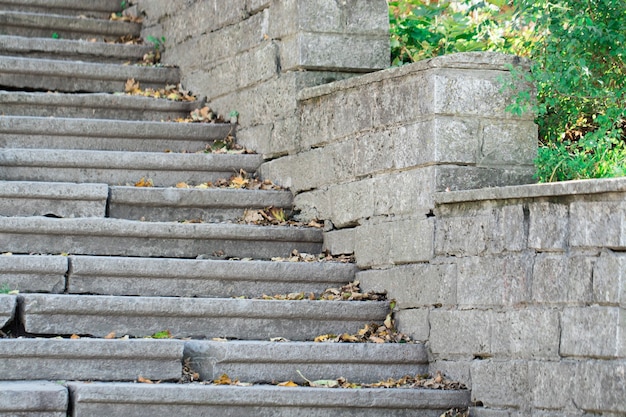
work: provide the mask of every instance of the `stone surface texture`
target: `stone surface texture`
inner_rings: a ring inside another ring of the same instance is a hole
[[[53,417],[66,417],[69,400],[68,389],[62,385],[52,382],[39,381],[9,382],[0,381],[0,416]]]

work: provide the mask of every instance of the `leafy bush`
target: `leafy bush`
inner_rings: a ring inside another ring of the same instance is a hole
[[[391,30],[392,63],[398,65],[448,53],[478,50],[492,50],[530,57],[533,63],[530,74],[513,71],[514,76],[523,76],[537,88],[537,98],[532,102],[530,91],[518,91],[517,100],[508,110],[517,114],[530,107],[536,114],[540,132],[540,147],[536,161],[538,181],[546,181],[626,175],[626,67],[624,59],[626,52],[626,2],[611,0],[460,0],[450,1],[401,0],[389,2]],[[512,82],[508,86],[520,85]]]

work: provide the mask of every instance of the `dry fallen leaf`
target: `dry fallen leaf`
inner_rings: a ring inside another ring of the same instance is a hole
[[[154,187],[154,183],[153,183],[152,179],[143,177],[133,185],[135,185],[135,187]]]
[[[140,383],[153,384],[154,382],[152,380],[145,378],[141,376],[139,376],[137,380]]]
[[[104,339],[115,339],[116,335],[116,333],[114,332],[112,332],[110,333],[105,336],[104,335]]]
[[[291,381],[286,381],[278,384],[276,385],[283,387],[298,387],[299,385],[294,382],[290,380]]]
[[[80,336],[76,335],[77,334],[72,334],[70,337],[70,339],[80,339]]]

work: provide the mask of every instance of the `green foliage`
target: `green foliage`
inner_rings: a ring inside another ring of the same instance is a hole
[[[51,37],[53,38],[51,39],[60,39],[60,35],[58,33],[54,32],[53,32]]]
[[[153,44],[154,50],[157,52],[162,52],[165,48],[165,44],[166,38],[163,36],[159,37],[151,36],[146,36],[146,41]]]

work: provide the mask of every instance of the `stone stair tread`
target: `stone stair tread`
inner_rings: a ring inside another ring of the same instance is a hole
[[[0,87],[20,88],[43,91],[82,92],[123,92],[127,80],[132,78],[140,83],[141,88],[161,88],[169,84],[178,84],[180,77],[178,68],[160,67],[152,67],[99,63],[5,56],[0,56]]]
[[[321,230],[297,227],[262,226],[221,223],[200,223],[186,224],[170,222],[148,222],[103,218],[89,218],[61,219],[42,217],[0,217],[0,252],[25,253],[64,253],[88,255],[195,258],[201,255],[211,256],[217,253],[229,257],[264,259],[281,256],[288,256],[294,249],[306,253],[320,253],[323,239]]]
[[[42,12],[56,14],[81,15],[86,14],[90,16],[108,17],[111,13],[119,11],[121,3],[119,0],[100,0],[96,2],[90,1],[68,0],[0,0],[0,10],[28,11],[31,12]]]
[[[135,381],[140,377],[157,380],[177,380],[181,377],[184,342],[179,340],[143,339],[91,339],[87,338],[71,339],[20,338],[0,340],[0,362],[3,370],[2,379],[7,380],[20,380],[35,374],[38,379],[48,380],[117,381]]]
[[[469,401],[469,391],[451,391],[416,389],[336,389],[299,387],[253,386],[247,387],[183,384],[76,383],[68,383],[74,401],[73,408],[75,416],[84,415],[106,415],[110,417],[130,417],[152,415],[202,415],[239,416],[245,415],[282,416],[304,415],[311,416],[389,416],[394,417],[416,415],[427,417],[438,417],[447,410],[457,407],[465,407]]]
[[[295,291],[308,293],[313,292],[318,294],[331,287],[339,287],[354,280],[356,266],[349,264],[329,262],[319,263],[307,263],[256,261],[241,261],[174,259],[170,258],[160,259],[149,258],[70,256],[71,267],[68,273],[67,292],[71,294],[133,295],[142,296],[213,297],[259,297],[264,294],[270,295],[291,293]]]
[[[117,186],[111,186],[108,215],[112,218],[117,218],[150,221],[195,220],[209,222],[216,222],[233,221],[243,217],[247,209],[263,209],[269,207],[281,208],[288,214],[293,204],[293,196],[289,191],[267,190],[252,190],[211,188],[207,189],[189,188],[144,188]]]
[[[63,149],[118,151],[133,152],[193,152],[202,151],[214,141],[224,139],[234,132],[234,125],[222,123],[182,123],[151,121],[117,120],[74,118],[58,118],[23,116],[0,116],[0,147],[6,149],[10,148]]]
[[[113,332],[118,336],[145,337],[160,331],[168,330],[177,338],[205,338],[222,337],[248,340],[269,339],[275,337],[282,337],[292,340],[310,340],[321,334],[354,333],[365,324],[372,322],[381,322],[385,319],[389,306],[388,302],[372,301],[361,302],[345,301],[314,301],[306,300],[292,301],[274,300],[155,297],[91,296],[44,294],[20,294],[20,317],[26,333],[42,335],[68,335],[73,334],[103,337]]]
[[[154,50],[153,44],[118,44],[102,42],[93,42],[81,40],[33,38],[18,36],[0,35],[0,55],[7,56],[28,57],[32,58],[105,63],[131,63],[141,61],[144,55]]]
[[[102,119],[115,120],[148,121],[166,121],[189,116],[190,112],[200,107],[204,104],[202,100],[191,102],[181,102],[155,98],[122,94],[98,93],[78,94],[27,92],[0,91],[0,104],[4,116],[31,116],[41,117]]]
[[[0,329],[7,325],[7,323],[11,322],[15,315],[17,304],[17,299],[16,295],[0,294]]]
[[[0,415],[4,416],[51,417],[66,417],[69,401],[69,396],[67,388],[59,383],[44,381],[0,381]]]
[[[79,183],[105,183],[111,185],[119,185],[134,184],[142,178],[150,178],[156,186],[174,186],[179,183],[197,184],[231,177],[241,169],[247,172],[255,172],[264,159],[261,155],[188,153],[140,152],[38,149],[0,149],[0,179],[10,181],[74,182]]]
[[[68,256],[32,255],[12,255],[10,256],[0,256],[0,284],[5,285],[11,290],[16,290],[23,293],[33,292],[38,293],[61,293],[65,290],[66,282],[66,275],[68,271]]]
[[[267,341],[234,341],[224,342],[191,340],[185,343],[185,357],[193,371],[197,372],[202,380],[215,380],[225,373],[232,379],[255,383],[267,383],[291,380],[302,385],[306,382],[297,370],[309,380],[337,379],[342,377],[353,383],[373,383],[392,378],[398,379],[408,375],[414,376],[428,373],[428,354],[424,345],[417,343],[404,344],[388,343],[384,344],[364,343],[271,342]]]
[[[128,35],[138,37],[141,31],[141,24],[130,22],[88,18],[55,14],[0,10],[0,31],[6,35],[49,38],[55,34],[62,39],[76,39],[107,38],[114,39]]]

